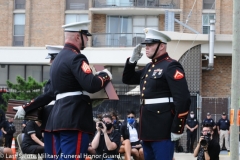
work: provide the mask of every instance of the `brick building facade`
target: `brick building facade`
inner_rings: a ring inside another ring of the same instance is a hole
[[[231,47],[232,43],[232,17],[233,1],[227,0],[138,0],[133,1],[127,0],[43,0],[39,1],[29,0],[0,0],[0,20],[1,24],[0,31],[0,72],[2,73],[0,79],[0,88],[7,85],[3,82],[21,72],[18,71],[14,72],[15,68],[22,68],[21,73],[26,79],[28,75],[33,76],[39,72],[39,80],[47,80],[49,70],[48,61],[44,59],[46,54],[44,50],[46,44],[51,45],[64,45],[64,33],[61,26],[69,22],[91,19],[90,31],[93,35],[89,40],[88,45],[89,47],[82,52],[88,56],[90,63],[104,65],[110,69],[113,74],[113,85],[118,86],[123,85],[120,79],[122,70],[127,57],[131,56],[134,45],[142,41],[143,36],[142,29],[146,27],[152,27],[166,32],[173,40],[168,45],[168,53],[175,59],[180,60],[187,72],[187,79],[193,96],[199,95],[200,97],[209,98],[209,107],[203,106],[201,103],[197,104],[196,110],[199,114],[199,120],[206,116],[201,114],[210,108],[212,103],[211,98],[229,98],[231,95],[231,58],[232,51]],[[204,56],[209,54],[208,46],[209,19],[215,18],[215,56],[213,70],[205,70],[201,68],[208,66],[208,60]],[[144,56],[139,62],[139,67],[143,66],[150,61]],[[39,57],[29,58],[32,50],[39,52]],[[34,59],[43,59],[41,62]],[[30,71],[26,72],[29,66]],[[38,68],[37,71],[31,68]],[[175,13],[170,15],[168,12]],[[227,104],[224,108],[228,109]],[[183,22],[180,24],[176,21]],[[188,25],[185,27],[181,24]],[[114,25],[117,21],[118,25]],[[205,107],[205,111],[201,109]],[[216,110],[216,118],[218,114]]]

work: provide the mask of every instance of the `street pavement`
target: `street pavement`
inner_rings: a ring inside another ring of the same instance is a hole
[[[175,160],[196,160],[197,158],[198,157],[194,157],[192,153],[174,153],[174,156]],[[230,156],[227,151],[221,151],[220,154],[220,160],[230,160]]]

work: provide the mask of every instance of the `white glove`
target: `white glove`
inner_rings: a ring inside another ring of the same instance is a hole
[[[179,134],[171,133],[171,141],[176,141],[180,139],[183,135],[184,134]]]
[[[24,118],[26,114],[26,113],[22,106],[17,106],[19,107],[13,107],[14,110],[17,110],[17,114],[16,112],[14,119],[24,119]]]
[[[143,53],[141,53],[142,46],[143,45],[139,44],[134,48],[133,53],[130,59],[129,58],[130,63],[135,63],[136,62],[142,57]]]
[[[110,71],[107,70],[109,69],[105,69],[99,72],[99,73],[103,72],[107,73],[110,78],[111,81],[112,79],[112,73],[111,75]]]

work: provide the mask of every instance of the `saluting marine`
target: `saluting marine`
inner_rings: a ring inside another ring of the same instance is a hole
[[[174,149],[174,141],[179,139],[182,136],[191,101],[189,92],[183,68],[179,62],[170,58],[166,50],[167,43],[171,40],[168,36],[157,30],[149,28],[144,28],[145,36],[145,41],[141,44],[146,44],[146,56],[153,61],[149,63],[141,70],[135,70],[138,60],[144,55],[141,53],[142,45],[140,44],[136,46],[131,57],[126,62],[122,79],[123,83],[134,85],[140,84],[140,122],[139,120],[140,128],[140,138],[143,142],[144,156],[145,160],[172,160]]]

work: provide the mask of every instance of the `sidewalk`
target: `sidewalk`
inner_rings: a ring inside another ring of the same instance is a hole
[[[193,154],[191,153],[174,153],[175,160],[196,160],[197,158],[198,157],[193,157]],[[227,151],[221,151],[220,154],[220,160],[230,160],[230,154],[229,156]]]

